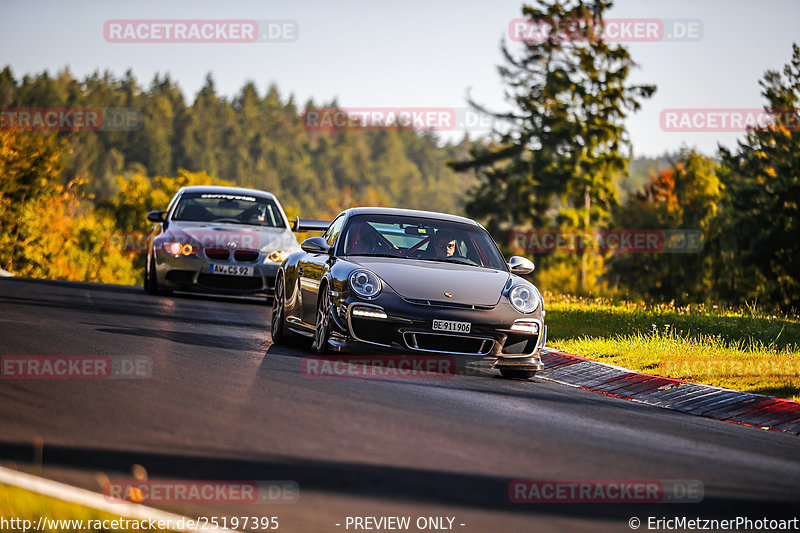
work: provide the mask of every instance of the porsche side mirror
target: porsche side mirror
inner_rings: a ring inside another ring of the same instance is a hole
[[[152,211],[147,214],[147,220],[154,223],[163,223],[166,218],[166,212],[162,211]]]
[[[514,256],[509,259],[508,265],[511,273],[521,275],[529,274],[534,271],[535,267],[534,263],[528,259],[524,257],[520,256]]]
[[[312,237],[303,241],[301,245],[302,250],[308,253],[317,254],[328,254],[331,247],[327,243],[325,239],[321,237]]]

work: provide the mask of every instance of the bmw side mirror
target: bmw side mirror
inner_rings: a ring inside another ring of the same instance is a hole
[[[508,265],[511,273],[519,275],[524,275],[529,274],[534,271],[535,267],[534,263],[528,259],[524,257],[520,256],[514,256],[509,259]]]
[[[303,241],[301,245],[302,250],[308,253],[317,254],[329,254],[331,247],[327,243],[325,239],[321,237],[312,237]]]
[[[164,223],[166,216],[166,212],[162,211],[152,211],[147,214],[147,220],[154,223]]]

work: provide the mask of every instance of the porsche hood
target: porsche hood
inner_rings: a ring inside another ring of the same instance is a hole
[[[510,277],[510,273],[492,269],[453,263],[409,259],[401,260],[390,258],[354,257],[350,256],[349,261],[373,272],[401,296],[405,299],[438,301],[469,305],[493,306],[498,303],[504,288]]]

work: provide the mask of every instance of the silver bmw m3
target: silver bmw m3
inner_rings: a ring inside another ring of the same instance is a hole
[[[177,290],[188,290],[233,293],[265,293],[270,296],[274,290],[275,276],[282,261],[290,254],[301,250],[283,209],[273,194],[253,189],[215,186],[193,186],[181,188],[174,196],[165,211],[151,211],[146,218],[156,224],[149,238],[144,286],[147,291],[154,294]]]

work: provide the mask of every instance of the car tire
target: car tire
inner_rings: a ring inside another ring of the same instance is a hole
[[[315,328],[314,341],[312,345],[312,349],[315,353],[320,355],[329,353],[328,339],[330,338],[330,332],[332,320],[331,313],[331,309],[330,294],[326,286],[323,286],[318,295],[317,312],[317,319]]]
[[[499,368],[502,377],[507,379],[522,380],[527,380],[535,376],[536,372],[535,370],[524,370],[509,368]]]
[[[276,280],[273,299],[271,321],[271,332],[273,344],[281,345],[286,343],[285,316],[285,293],[283,277],[279,276]]]
[[[149,293],[150,291],[150,271],[149,262],[145,265],[145,269],[143,277],[143,287],[145,291]]]
[[[156,295],[162,295],[169,294],[171,291],[161,288],[157,280],[155,262],[154,256],[152,256],[150,260],[149,265],[145,273],[145,281],[144,285],[145,289],[149,294]]]
[[[155,259],[152,255],[145,273],[145,284],[144,282],[145,290],[150,294],[155,295],[160,294],[156,273],[155,263]]]

